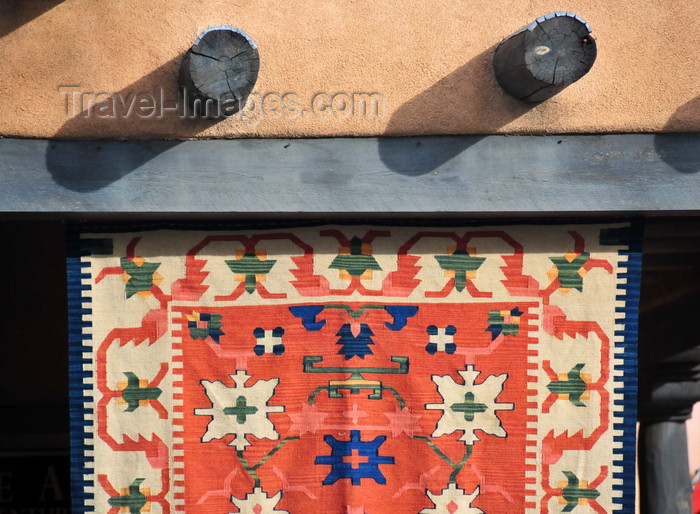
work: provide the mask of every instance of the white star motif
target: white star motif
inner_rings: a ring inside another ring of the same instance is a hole
[[[220,381],[201,381],[208,397],[212,404],[212,408],[199,408],[194,410],[194,415],[212,416],[201,442],[208,442],[214,439],[220,439],[229,434],[234,434],[234,438],[229,444],[238,450],[242,450],[251,443],[246,439],[246,434],[252,435],[259,439],[265,439],[278,440],[279,436],[272,422],[268,419],[267,414],[284,412],[284,406],[268,406],[267,403],[272,396],[279,379],[259,380],[250,388],[244,385],[251,376],[240,370],[234,375],[230,375],[235,383],[235,387],[229,387]]]
[[[496,398],[502,391],[507,374],[489,376],[480,384],[474,383],[480,372],[474,370],[474,365],[467,365],[465,370],[457,372],[464,380],[464,385],[457,384],[450,375],[441,376],[433,375],[432,379],[436,383],[439,393],[443,399],[443,403],[426,404],[425,409],[442,410],[443,413],[431,437],[439,437],[460,430],[465,432],[459,440],[464,441],[468,446],[479,440],[474,430],[480,430],[487,434],[503,437],[507,436],[495,411],[502,410],[514,410],[514,403],[497,403]]]
[[[277,510],[275,507],[282,497],[282,492],[278,491],[276,495],[270,497],[259,487],[255,487],[252,493],[247,494],[245,498],[239,498],[232,496],[230,501],[238,508],[240,513],[261,514],[290,514],[285,510]]]
[[[425,509],[421,510],[419,514],[442,514],[446,513],[455,514],[485,514],[482,510],[476,507],[471,507],[471,502],[475,500],[479,493],[479,487],[476,487],[474,491],[470,494],[464,494],[464,490],[457,487],[455,483],[449,483],[448,488],[442,490],[441,494],[434,494],[427,490],[426,491],[430,499],[434,504],[436,508]]]

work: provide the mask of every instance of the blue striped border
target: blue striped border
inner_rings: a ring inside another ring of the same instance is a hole
[[[89,274],[84,271],[88,264],[82,262],[82,257],[90,254],[89,250],[84,249],[77,233],[67,232],[67,270],[69,333],[69,384],[70,418],[71,475],[72,513],[92,512],[94,508],[85,506],[86,500],[93,499],[94,494],[85,490],[93,485],[92,480],[88,481],[87,476],[93,473],[93,458],[85,453],[94,449],[90,429],[93,423],[86,420],[85,415],[91,413],[91,409],[85,407],[86,403],[92,400],[91,387],[84,384],[84,379],[92,376],[92,371],[83,371],[83,364],[92,361],[84,357],[84,353],[89,352],[91,347],[85,343],[91,336],[84,330],[91,327],[91,322],[84,319],[84,315],[91,313],[91,309],[84,308],[83,304],[90,301],[91,286],[82,284],[82,279],[89,278]]]
[[[621,491],[621,496],[612,500],[615,506],[614,513],[626,513],[635,512],[636,492],[636,441],[638,369],[638,319],[642,262],[642,243],[643,229],[641,221],[633,221],[628,228],[603,230],[609,239],[604,244],[618,244],[628,248],[617,253],[621,256],[627,256],[627,262],[620,262],[619,267],[623,270],[617,278],[626,279],[626,284],[619,284],[616,300],[625,302],[623,307],[616,307],[616,323],[625,327],[615,331],[616,339],[623,338],[615,344],[615,357],[624,361],[613,368],[617,371],[622,371],[624,376],[615,380],[614,392],[623,395],[623,399],[615,401],[615,406],[623,406],[623,414],[616,413],[613,422],[613,430],[622,434],[613,436],[613,440],[623,446],[613,449],[613,465],[623,471],[613,472],[612,478],[620,480],[622,484],[613,484],[613,491]]]

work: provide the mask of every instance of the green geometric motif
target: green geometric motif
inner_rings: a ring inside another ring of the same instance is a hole
[[[221,335],[225,335],[221,329],[222,325],[222,314],[202,313],[193,313],[193,315],[188,317],[189,320],[188,327],[190,333],[190,337],[194,340],[199,339],[205,340],[210,336],[217,344]],[[197,326],[201,323],[207,326]]]
[[[405,406],[405,402],[396,389],[379,381],[365,379],[362,374],[407,374],[409,369],[409,358],[404,356],[391,356],[390,361],[399,364],[399,368],[381,367],[347,367],[325,366],[314,366],[323,361],[323,356],[303,356],[304,373],[352,373],[347,380],[330,381],[327,386],[319,386],[308,397],[308,404],[313,406],[315,397],[322,391],[328,391],[330,398],[344,398],[342,391],[348,391],[352,394],[359,394],[362,390],[373,392],[367,397],[372,400],[382,400],[383,391],[388,390],[393,394],[402,410]]]
[[[359,237],[355,236],[350,240],[349,254],[340,254],[336,256],[328,268],[336,269],[347,272],[351,277],[360,277],[368,270],[380,270],[382,269],[372,255],[363,253],[362,249],[363,243]]]
[[[109,497],[108,502],[111,507],[129,508],[130,514],[140,514],[147,502],[147,498],[140,490],[139,486],[146,479],[142,478],[136,478],[131,484],[128,489],[128,494],[124,496]]]
[[[156,387],[141,387],[139,377],[132,372],[124,372],[128,380],[126,387],[121,391],[123,401],[129,404],[125,412],[133,412],[141,405],[140,401],[157,400],[162,393],[162,390]]]
[[[450,407],[452,411],[464,413],[464,417],[466,421],[473,421],[476,413],[484,413],[488,408],[486,404],[474,402],[474,394],[471,392],[466,392],[464,402],[452,404]]]
[[[600,494],[597,490],[584,487],[580,487],[580,482],[576,475],[569,471],[563,471],[563,473],[568,479],[567,485],[562,488],[562,497],[567,503],[561,512],[571,512],[574,508],[580,504],[579,499],[594,499],[598,498]]]
[[[154,276],[161,263],[149,263],[142,260],[140,265],[128,258],[122,257],[120,260],[120,265],[128,277],[126,284],[126,297],[127,299],[138,293],[150,293],[150,290],[157,280]]]
[[[584,252],[570,260],[565,257],[549,257],[556,267],[558,272],[558,279],[562,288],[573,289],[582,292],[583,286],[583,276],[579,273],[582,268],[590,258],[590,253]]]
[[[246,422],[247,416],[254,414],[258,411],[258,408],[254,406],[248,406],[245,396],[239,396],[236,400],[236,407],[225,407],[223,410],[224,414],[228,415],[232,415],[236,416],[237,424],[243,424]]]
[[[473,274],[477,271],[486,258],[479,257],[475,257],[469,254],[467,250],[461,249],[457,249],[450,255],[438,255],[434,256],[438,262],[441,269],[454,272],[455,289],[460,292],[466,288],[467,279],[471,279]]]
[[[500,335],[503,334],[503,336],[511,335],[516,336],[519,332],[520,318],[524,313],[517,306],[510,310],[495,310],[489,311],[489,316],[487,321],[489,325],[486,331],[491,332],[493,341]]]
[[[270,272],[277,260],[262,260],[254,253],[244,253],[240,259],[232,260],[226,260],[225,262],[233,273],[243,275],[244,279],[246,292],[252,294],[256,289],[256,285],[259,280],[255,275],[265,275]]]
[[[586,382],[581,378],[581,371],[585,364],[580,363],[576,365],[568,372],[566,380],[553,381],[548,384],[547,387],[553,394],[563,394],[567,395],[570,402],[576,406],[581,407],[585,407],[585,404],[581,401],[581,397],[587,390]]]

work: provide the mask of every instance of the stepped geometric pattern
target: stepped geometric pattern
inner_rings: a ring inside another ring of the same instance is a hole
[[[293,514],[470,513],[629,512],[634,503],[636,328],[640,269],[639,228],[628,223],[457,227],[332,226],[236,230],[93,231],[73,234],[69,248],[73,486],[74,512],[121,513],[289,513]]]

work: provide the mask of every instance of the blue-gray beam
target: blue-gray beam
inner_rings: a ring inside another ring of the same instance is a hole
[[[0,139],[0,213],[117,214],[280,215],[298,213],[305,215],[378,214],[523,215],[561,213],[699,214],[700,210],[700,134],[625,134],[615,135],[507,136],[444,136],[393,138],[255,139],[179,141],[87,141]]]

